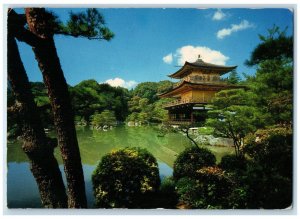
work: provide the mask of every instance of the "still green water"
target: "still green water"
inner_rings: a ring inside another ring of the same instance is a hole
[[[105,131],[90,130],[89,128],[77,128],[77,134],[83,166],[88,204],[92,209],[94,201],[92,189],[91,177],[92,173],[102,156],[116,149],[127,147],[138,147],[145,148],[157,158],[159,164],[160,176],[162,178],[172,175],[172,167],[177,155],[192,143],[183,134],[177,133],[172,133],[168,134],[163,137],[159,137],[156,128],[152,126],[133,127],[123,126],[119,126],[111,130]],[[29,165],[28,160],[21,148],[22,142],[16,141],[7,145],[7,160],[8,164],[7,183],[7,199],[8,207],[13,208],[34,208],[41,207],[37,186],[33,177],[29,169]],[[215,154],[218,162],[226,154],[233,153],[233,149],[226,147],[217,147],[209,146],[208,148]],[[55,155],[60,165],[60,168],[63,174],[62,160],[58,149],[55,149]],[[64,182],[65,177],[63,173]]]

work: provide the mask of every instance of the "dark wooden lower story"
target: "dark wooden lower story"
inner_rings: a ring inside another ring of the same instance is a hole
[[[168,121],[170,124],[179,125],[189,125],[191,124],[204,122],[207,117],[207,113],[208,109],[205,105],[201,104],[183,104],[179,105],[170,107],[167,107],[169,119]]]

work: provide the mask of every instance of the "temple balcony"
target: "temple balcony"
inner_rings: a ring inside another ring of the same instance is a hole
[[[206,104],[210,102],[210,98],[203,96],[205,97],[199,98],[183,99],[177,100],[167,103],[162,106],[165,108],[169,108],[175,106],[183,105],[188,104]]]
[[[194,123],[190,120],[192,119],[171,119],[167,122],[171,125],[190,125]]]
[[[214,80],[193,79],[192,79],[188,77],[183,79],[182,79],[178,82],[173,85],[173,88],[176,88],[177,87],[185,81],[188,82],[196,84],[214,84],[223,85],[227,85],[228,83],[224,81],[218,79]]]

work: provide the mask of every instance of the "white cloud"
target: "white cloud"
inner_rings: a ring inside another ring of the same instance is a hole
[[[134,80],[126,81],[120,78],[117,77],[113,79],[109,79],[104,82],[114,87],[123,87],[129,89],[134,88],[138,83],[135,81]]]
[[[218,31],[217,34],[217,38],[222,39],[227,36],[231,35],[234,32],[241,31],[239,30],[244,30],[249,28],[253,28],[254,26],[255,25],[251,23],[246,20],[242,20],[240,24],[231,24],[231,27],[229,28],[224,28]]]
[[[212,20],[221,20],[225,18],[226,16],[227,15],[223,12],[222,11],[221,9],[218,9],[214,14],[212,18]]]
[[[163,61],[168,64],[171,64],[173,60],[173,57],[172,53],[169,54],[163,57]]]
[[[230,58],[223,54],[219,51],[210,49],[210,48],[203,46],[198,46],[196,47],[189,45],[177,49],[176,54],[173,56],[178,58],[177,61],[178,65],[183,65],[186,61],[190,62],[194,62],[198,59],[198,55],[201,55],[201,59],[206,62],[221,65],[225,65],[226,61]]]

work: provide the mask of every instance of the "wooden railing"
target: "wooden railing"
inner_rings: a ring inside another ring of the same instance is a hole
[[[191,119],[171,119],[167,122],[174,125],[178,124],[176,125],[188,125],[192,123]]]
[[[194,98],[187,99],[183,99],[177,100],[164,104],[163,107],[165,108],[173,106],[185,104],[192,103],[207,103],[209,102],[209,98],[205,97],[201,98],[193,99]]]
[[[213,81],[213,80],[206,81],[208,80],[195,80],[187,78],[183,78],[185,79],[182,79],[178,82],[173,85],[173,88],[175,88],[180,85],[183,81],[185,81],[197,84],[214,84],[225,85],[228,83],[220,80]]]

